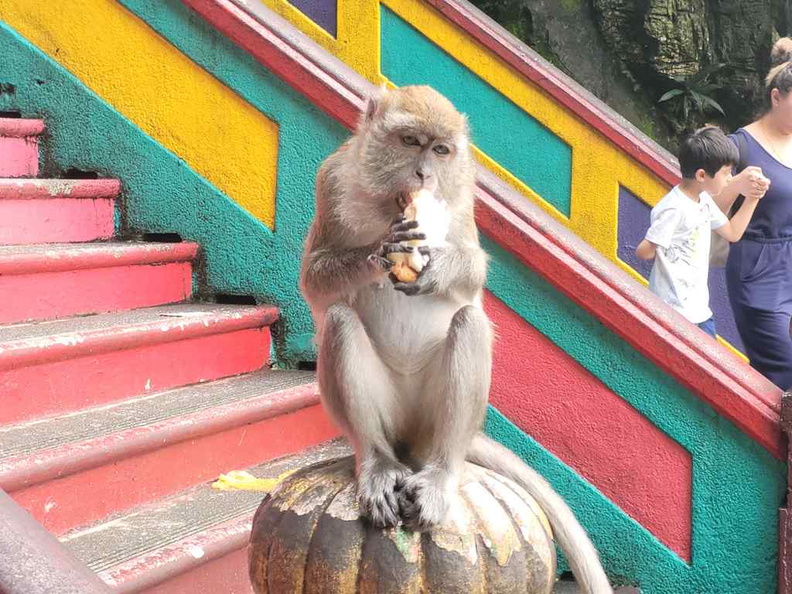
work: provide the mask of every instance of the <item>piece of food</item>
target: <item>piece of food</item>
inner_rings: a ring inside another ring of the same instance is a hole
[[[410,252],[389,254],[388,257],[394,264],[391,271],[400,282],[410,283],[416,281],[420,273],[428,262],[428,256],[422,255],[417,248],[421,246],[437,247],[444,244],[450,223],[450,215],[445,201],[436,199],[432,193],[424,189],[411,193],[409,202],[404,209],[405,221],[418,221],[418,226],[415,230],[426,235],[426,240],[413,240],[406,243],[413,248]]]

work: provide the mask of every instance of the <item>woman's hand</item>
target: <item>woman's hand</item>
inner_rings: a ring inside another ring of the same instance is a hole
[[[751,199],[761,199],[769,188],[771,183],[769,179],[763,175],[761,168],[754,166],[748,166],[733,179],[740,194]]]

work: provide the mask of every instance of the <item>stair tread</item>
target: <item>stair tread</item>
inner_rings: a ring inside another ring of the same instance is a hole
[[[193,246],[198,244],[187,242],[134,242],[114,241],[110,242],[64,243],[29,244],[21,245],[0,245],[0,258],[4,258],[19,255],[38,254],[42,252],[50,252],[56,257],[68,254],[89,254],[111,252],[143,251],[167,254],[177,246]]]
[[[19,465],[22,457],[27,458],[45,450],[87,441],[120,432],[145,427],[184,415],[244,401],[251,398],[271,395],[314,383],[314,372],[304,371],[271,371],[267,370],[160,392],[62,415],[22,422],[0,429],[0,469],[13,458]]]
[[[86,316],[0,326],[0,360],[16,351],[50,347],[54,345],[75,346],[95,336],[104,336],[110,333],[129,333],[157,330],[164,333],[170,330],[184,330],[190,327],[208,327],[227,321],[248,322],[247,328],[271,321],[269,316],[277,310],[270,306],[252,306],[196,303],[155,306],[154,307]]]
[[[38,119],[16,118],[0,118],[0,137],[22,137],[37,136],[42,134],[45,128],[45,124],[43,120]]]
[[[116,197],[120,191],[120,182],[116,179],[55,179],[33,178],[0,178],[0,199],[32,199],[55,198],[80,198],[91,199]]]
[[[199,246],[193,242],[173,243],[131,242],[102,242],[100,243],[60,243],[50,244],[0,245],[0,274],[27,274],[42,271],[59,271],[83,268],[190,261],[195,258]]]
[[[218,525],[240,517],[251,519],[264,496],[263,492],[245,491],[221,491],[213,489],[208,483],[184,491],[180,494],[115,515],[100,523],[72,531],[61,538],[65,545],[94,571],[100,572],[189,538]],[[295,454],[265,463],[248,470],[258,478],[275,478],[288,471],[330,458],[349,455],[350,450],[344,441],[337,439]]]

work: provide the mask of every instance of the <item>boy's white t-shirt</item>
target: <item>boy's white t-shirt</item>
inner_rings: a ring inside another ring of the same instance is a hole
[[[650,290],[679,312],[692,323],[698,324],[712,317],[709,301],[708,279],[711,237],[711,230],[717,229],[729,222],[708,193],[702,192],[698,203],[686,196],[677,185],[651,210],[651,224],[645,238],[657,246],[656,254],[650,277]]]

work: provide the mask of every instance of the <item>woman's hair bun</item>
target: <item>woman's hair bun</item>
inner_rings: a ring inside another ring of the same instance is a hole
[[[773,67],[788,61],[792,60],[792,38],[788,37],[783,37],[775,42],[771,51],[771,63]]]

